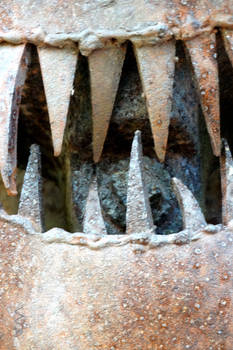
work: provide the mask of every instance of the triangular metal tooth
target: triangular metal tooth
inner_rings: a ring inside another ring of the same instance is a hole
[[[84,218],[83,223],[83,229],[84,233],[88,234],[107,235],[107,233],[104,221],[102,214],[101,206],[98,193],[98,188],[96,176],[94,176],[90,185],[89,191],[86,203]]]
[[[143,89],[146,99],[147,107],[152,131],[155,151],[159,161],[163,162],[165,158],[168,135],[169,129],[172,99],[175,62],[175,41],[170,41],[159,45],[151,46],[134,47],[136,57],[141,78]]]
[[[93,130],[93,156],[94,162],[98,162],[101,156],[109,125],[110,120],[121,75],[122,68],[126,51],[126,45],[121,47],[115,47],[103,49],[99,49],[92,52],[88,58],[89,64],[91,87],[92,114]]]
[[[17,195],[16,182],[17,154],[18,116],[22,89],[25,81],[27,69],[29,62],[29,48],[24,44],[18,45],[0,44],[0,80],[1,90],[0,115],[0,169],[3,182],[9,195]]]
[[[147,232],[154,233],[155,229],[153,222],[152,214],[150,205],[149,200],[149,196],[146,187],[143,172],[143,158],[141,140],[141,131],[136,131],[132,145],[130,161],[128,177],[127,201],[126,220],[126,234]]]
[[[222,221],[224,225],[228,225],[233,219],[233,161],[230,149],[228,144],[226,140],[223,140],[222,154],[221,155],[220,160],[221,176],[222,198]]]
[[[41,166],[41,158],[39,145],[35,145],[31,145],[29,158],[27,166],[24,177],[24,180],[21,192],[18,213],[18,215],[25,217],[33,222],[35,227],[38,232],[43,232],[42,207],[42,189]]]
[[[183,229],[189,229],[193,231],[201,229],[201,228],[206,226],[207,224],[201,209],[197,201],[190,190],[178,179],[174,177],[173,179],[172,177],[172,184],[174,192],[176,196],[182,213],[183,223]]]
[[[222,29],[222,34],[224,41],[225,48],[232,65],[233,67],[233,30]]]
[[[198,87],[202,108],[211,142],[213,152],[215,156],[220,156],[221,147],[220,130],[220,118],[219,95],[219,87],[218,72],[215,34],[211,34],[207,36],[200,36],[192,39],[185,42],[189,52],[191,59]]]
[[[47,103],[54,151],[54,155],[56,156],[60,155],[62,148],[64,133],[70,101],[70,97],[72,92],[74,79],[78,56],[78,51],[73,48],[68,48],[38,47],[38,52],[43,80]]]

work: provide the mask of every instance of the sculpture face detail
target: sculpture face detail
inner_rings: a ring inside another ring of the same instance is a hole
[[[216,31],[221,32],[229,59],[233,64],[233,9],[231,1],[120,1],[55,1],[48,6],[47,1],[3,1],[0,5],[0,80],[2,84],[0,108],[0,170],[3,182],[9,195],[16,195],[17,141],[18,116],[21,96],[30,59],[30,44],[36,45],[43,79],[55,157],[61,153],[79,51],[88,58],[92,112],[92,134],[93,162],[98,163],[101,157],[118,88],[128,45],[132,43],[146,101],[156,156],[161,163],[165,159],[172,102],[172,95],[176,56],[176,40],[182,40],[191,60],[201,105],[214,155],[220,158],[222,194],[222,224],[216,225],[208,224],[194,195],[178,178],[172,178],[172,186],[182,213],[184,230],[170,235],[158,235],[154,224],[144,176],[143,155],[140,131],[136,131],[132,144],[128,176],[126,215],[126,233],[121,235],[108,235],[101,208],[96,177],[92,179],[87,197],[82,232],[70,233],[58,228],[44,232],[41,193],[40,151],[38,145],[32,145],[20,197],[18,215],[9,215],[1,208],[0,217],[0,350],[13,349],[29,350],[42,349],[121,350],[189,349],[232,350],[233,326],[232,231],[233,208],[232,193],[233,161],[227,141],[221,142],[218,75],[216,47]]]

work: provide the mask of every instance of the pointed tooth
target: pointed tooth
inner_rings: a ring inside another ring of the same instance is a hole
[[[137,60],[143,88],[146,98],[149,117],[154,141],[155,151],[159,161],[163,162],[165,158],[169,127],[171,110],[175,60],[175,42],[170,41],[161,45],[151,46],[135,47],[134,49]]]
[[[96,234],[107,235],[107,233],[104,221],[102,214],[100,202],[98,192],[97,180],[94,176],[90,186],[88,195],[86,205],[83,224],[83,229],[84,233],[89,234]]]
[[[233,161],[230,149],[228,144],[226,140],[223,140],[223,146],[222,153],[220,158],[221,174],[222,199],[222,220],[224,225],[228,225],[233,219],[233,195],[232,197],[233,191]]]
[[[204,216],[200,207],[197,201],[190,190],[184,185],[181,181],[174,177],[173,179],[172,177],[172,184],[174,192],[176,196],[182,213],[184,229],[188,229],[197,230],[207,225]]]
[[[101,156],[108,129],[111,116],[120,79],[121,73],[126,51],[126,46],[121,47],[116,47],[105,49],[99,49],[90,54],[89,58],[89,65],[91,85],[92,112],[93,132],[93,157],[95,162],[98,162]]]
[[[216,46],[216,42],[215,33],[205,37],[198,37],[185,42],[190,55],[198,87],[203,112],[206,122],[208,132],[210,136],[213,152],[215,156],[219,156],[221,147],[220,132],[220,120],[219,97],[218,74]]]
[[[231,62],[231,63],[233,67],[233,30],[222,29],[222,33],[224,41],[226,51]]]
[[[146,187],[143,172],[143,158],[141,140],[141,132],[136,130],[132,146],[128,178],[127,202],[126,221],[126,234],[148,232],[154,233],[155,229],[153,222],[152,214],[150,205],[149,198]]]
[[[39,57],[43,80],[47,103],[54,150],[54,155],[57,156],[61,153],[63,141],[64,133],[72,90],[78,56],[78,52],[73,48],[62,48],[42,47],[38,49]]]
[[[22,89],[25,81],[27,69],[29,62],[29,48],[24,44],[18,45],[0,44],[0,83],[2,91],[0,106],[0,169],[3,181],[9,195],[17,195],[16,184],[17,151],[17,149],[18,116]]]
[[[41,161],[40,150],[39,146],[34,144],[30,149],[30,154],[27,166],[24,177],[23,187],[22,187],[19,205],[18,214],[19,215],[27,218],[33,222],[38,232],[42,232],[43,228],[42,215],[42,203],[41,194],[42,190],[41,167]]]

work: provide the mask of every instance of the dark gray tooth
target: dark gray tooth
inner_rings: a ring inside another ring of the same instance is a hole
[[[19,107],[21,99],[21,93],[25,81],[27,69],[29,62],[29,50],[26,44],[18,45],[0,44],[0,83],[2,94],[0,102],[0,170],[3,181],[9,195],[17,195],[16,182],[17,154],[18,119]]]
[[[107,233],[103,217],[99,198],[98,191],[97,180],[94,176],[90,186],[88,195],[86,205],[83,224],[83,229],[84,233],[88,234],[92,234],[107,235]]]
[[[228,144],[226,140],[223,140],[223,147],[222,154],[220,158],[221,172],[221,176],[222,198],[222,221],[224,225],[228,225],[233,218],[233,161],[230,149]]]
[[[126,234],[148,232],[154,233],[155,229],[152,216],[148,193],[145,184],[143,173],[143,158],[141,140],[141,131],[136,131],[132,145],[130,163],[128,177],[127,201],[126,222]]]
[[[42,187],[41,170],[41,162],[40,149],[38,145],[32,145],[30,149],[30,154],[27,166],[24,177],[24,180],[19,203],[18,215],[25,217],[33,222],[35,227],[38,232],[43,232],[42,207],[42,193],[41,185]]]
[[[193,231],[200,229],[206,226],[207,224],[201,209],[197,201],[190,190],[178,179],[174,177],[172,180],[173,189],[176,196],[182,213],[183,223],[183,229],[189,229]]]

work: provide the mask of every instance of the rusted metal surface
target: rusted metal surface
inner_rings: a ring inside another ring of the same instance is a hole
[[[10,216],[0,209],[0,350],[88,349],[151,350],[157,349],[172,350],[176,348],[181,350],[218,349],[231,350],[233,337],[233,262],[233,234],[231,225],[227,227],[219,225],[206,225],[195,202],[193,215],[197,215],[200,220],[200,228],[194,219],[187,219],[187,214],[194,201],[193,197],[176,179],[176,184],[180,197],[185,196],[181,201],[185,228],[188,233],[188,240],[183,231],[166,236],[152,234],[140,216],[141,213],[148,217],[148,210],[144,203],[149,199],[144,193],[142,175],[142,153],[140,139],[140,132],[136,132],[132,147],[129,179],[128,208],[132,208],[131,213],[138,214],[139,221],[127,216],[132,229],[132,234],[115,236],[95,234],[88,225],[88,233],[69,233],[57,228],[41,234],[33,223],[27,196],[25,203],[27,210],[22,212],[22,202],[25,190],[38,173],[38,148],[33,147],[28,166],[32,170],[32,174],[26,173],[19,214]],[[86,210],[93,212],[93,205],[97,207],[97,216],[100,210],[95,179],[91,186]],[[36,184],[36,190],[31,199],[38,198],[39,188]],[[136,212],[135,205],[142,201]]]
[[[85,0],[73,1],[55,0],[48,6],[47,0],[41,0],[39,6],[32,0],[25,1],[11,0],[2,0],[0,10],[0,37],[4,40],[16,44],[27,41],[35,43],[45,43],[59,47],[71,42],[79,42],[80,49],[87,53],[94,49],[101,47],[115,39],[122,41],[131,39],[146,42],[156,42],[174,37],[178,39],[191,38],[204,32],[210,33],[214,27],[233,27],[232,15],[233,11],[232,0],[217,1],[213,0],[183,0],[159,1],[147,0]]]
[[[192,40],[186,41],[186,45],[189,51],[199,92],[202,109],[205,118],[207,129],[209,133],[213,151],[216,156],[220,155],[221,148],[220,131],[220,120],[219,97],[218,74],[216,44],[215,34],[210,34],[212,35],[198,37]]]
[[[126,236],[107,236],[99,202],[96,179],[92,182],[87,202],[83,233],[72,234],[56,228],[42,234],[39,176],[39,150],[34,146],[25,177],[18,214],[9,216],[0,208],[0,350],[50,350],[54,349],[109,350],[232,350],[233,336],[233,266],[231,196],[232,159],[227,145],[221,159],[223,198],[223,221],[226,226],[208,225],[194,197],[179,180],[174,180],[183,216],[184,231],[167,236],[155,235],[146,186],[144,182],[140,133],[136,132],[132,148],[127,197]],[[222,1],[206,0],[193,1],[179,0],[163,1],[125,0],[85,0],[73,1],[55,0],[49,6],[47,1],[41,0],[39,5],[33,1],[2,0],[0,6],[0,78],[3,96],[0,119],[0,165],[2,177],[9,194],[16,194],[15,179],[18,106],[27,68],[27,42],[37,44],[50,117],[55,155],[60,154],[79,47],[82,54],[89,55],[93,122],[93,151],[95,163],[100,159],[110,120],[126,51],[125,42],[129,39],[134,45],[148,106],[157,156],[162,162],[165,157],[174,66],[174,54],[175,40],[185,40],[193,65],[203,110],[215,155],[220,155],[219,97],[215,42],[215,27],[222,29],[228,55],[232,62],[233,0]]]
[[[23,186],[21,192],[18,213],[21,216],[26,217],[31,220],[34,225],[35,225],[35,229],[39,232],[43,232],[43,217],[42,213],[43,209],[42,202],[42,197],[41,193],[42,189],[41,168],[41,159],[39,147],[38,145],[32,145],[30,150],[30,154],[26,171],[24,177]]]
[[[98,193],[97,177],[94,177],[91,182],[87,199],[86,204],[84,217],[83,224],[83,232],[87,234],[102,234],[100,235],[107,234],[107,233],[104,221],[102,214],[100,201]]]
[[[18,0],[9,1],[3,0],[0,5],[0,40],[3,52],[6,42],[12,44],[12,53],[27,42],[34,43],[38,48],[50,119],[55,156],[61,153],[63,137],[76,63],[78,49],[83,54],[89,56],[91,83],[93,123],[93,158],[96,163],[100,159],[110,120],[125,55],[125,44],[128,40],[132,42],[137,56],[155,143],[155,150],[160,161],[165,159],[171,102],[174,61],[173,61],[175,41],[180,39],[186,42],[192,61],[198,85],[202,107],[215,155],[220,156],[220,131],[218,77],[216,60],[215,37],[216,28],[220,28],[223,33],[227,33],[226,40],[226,48],[231,59],[231,34],[233,27],[233,5],[231,0],[219,1],[208,0],[186,1],[173,0],[169,1],[115,0],[91,1],[85,0],[65,2],[61,0],[56,0],[48,7],[46,1],[42,0],[38,6],[31,0],[18,3]],[[7,170],[3,170],[4,181],[10,194],[16,194],[14,175],[8,179]],[[10,171],[13,175],[16,147],[13,148]],[[8,118],[3,128],[8,128],[7,124],[15,124],[14,118]],[[9,51],[6,60],[14,55]],[[8,154],[4,151],[4,157]]]
[[[107,135],[108,128],[120,79],[120,78],[126,51],[126,46],[107,49],[102,49],[94,51],[89,57],[89,63],[91,87],[92,110],[93,128],[93,158],[95,162],[99,162],[103,148],[105,139]]]
[[[201,209],[197,201],[190,190],[178,179],[173,177],[172,181],[173,185],[173,189],[175,193],[181,209],[183,218],[183,225],[184,229],[187,229],[196,230],[206,226],[207,224]]]
[[[126,233],[130,234],[136,232],[147,232],[154,233],[155,229],[153,222],[152,214],[148,194],[144,177],[143,160],[142,148],[141,139],[141,131],[136,131],[132,145],[130,161],[128,177],[127,201],[126,222]]]
[[[46,243],[46,235],[27,235],[20,225],[8,223],[2,219],[0,223],[1,275],[0,350],[59,349],[118,349],[125,350],[146,349],[183,350],[218,349],[231,350],[233,334],[233,309],[232,305],[233,267],[232,232],[225,230],[213,235],[203,233],[200,239],[186,245],[167,245],[150,249],[138,239],[138,244],[133,243],[122,246],[107,246],[97,249],[92,249],[82,246],[84,239],[80,239],[75,246],[75,237],[71,235],[72,244],[59,243],[59,230],[54,229],[54,239]]]
[[[61,50],[57,48],[39,47],[38,51],[43,79],[49,115],[54,151],[54,155],[57,156],[61,153],[64,133],[69,105],[73,87],[73,83],[75,72],[78,56],[78,51],[73,48],[65,48]]]
[[[135,52],[137,59],[141,78],[146,99],[148,112],[150,120],[152,132],[154,140],[155,151],[160,161],[164,161],[167,143],[171,109],[174,76],[175,60],[175,41],[171,40],[160,45],[150,46],[135,47]]]
[[[223,30],[222,31],[222,35],[224,39],[225,47],[230,60],[233,66],[233,30],[229,30],[225,29]]]
[[[0,46],[0,73],[1,91],[0,114],[0,169],[3,181],[9,195],[17,195],[15,176],[16,178],[17,156],[17,143],[18,121],[18,116],[22,90],[26,76],[27,67],[29,62],[29,52],[26,44],[15,46],[4,44]]]

